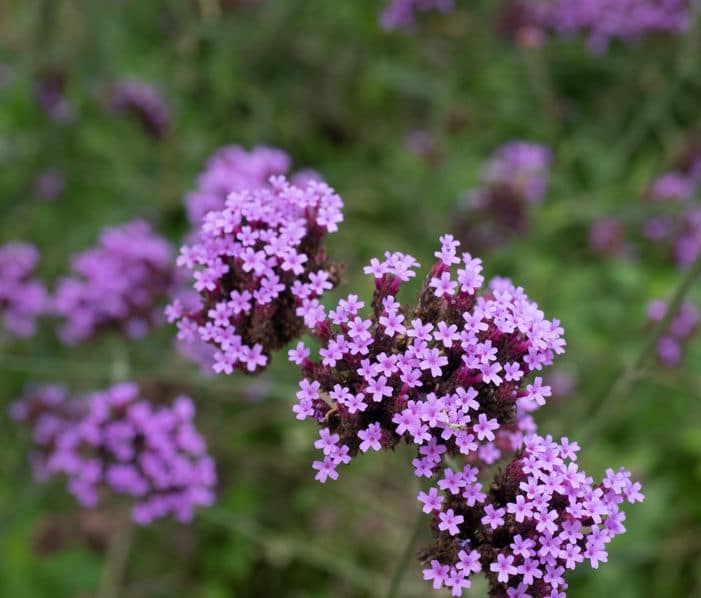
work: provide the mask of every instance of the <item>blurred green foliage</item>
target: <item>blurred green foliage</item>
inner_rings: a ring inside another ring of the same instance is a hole
[[[701,41],[696,28],[684,38],[611,49],[605,56],[591,56],[578,41],[556,41],[534,50],[514,47],[492,32],[497,2],[470,2],[455,13],[426,20],[417,35],[387,34],[378,27],[379,2],[163,0],[10,0],[0,5],[0,241],[27,239],[42,249],[41,273],[51,280],[66,271],[71,255],[93,244],[99,228],[142,215],[177,243],[187,229],[181,201],[210,152],[225,144],[271,144],[290,152],[297,167],[315,167],[346,201],[346,221],[330,245],[348,263],[347,287],[371,288],[357,273],[366,259],[387,249],[408,251],[429,264],[437,239],[450,225],[459,196],[476,183],[480,165],[497,145],[518,137],[548,144],[555,154],[550,194],[535,216],[531,234],[484,256],[488,273],[514,277],[550,316],[562,319],[569,345],[561,365],[579,379],[571,397],[553,402],[538,416],[544,430],[577,439],[623,368],[636,357],[646,338],[645,303],[670,294],[683,275],[644,249],[625,258],[604,258],[588,249],[590,223],[609,215],[634,224],[640,218],[642,189],[660,172],[701,117]],[[134,532],[119,597],[383,596],[418,509],[408,450],[357,459],[334,484],[317,485],[310,467],[314,426],[295,422],[290,411],[296,374],[280,355],[264,378],[246,391],[249,380],[204,378],[172,353],[172,328],[127,345],[135,379],[175,383],[197,399],[199,422],[216,457],[222,481],[219,502],[187,528],[166,522]],[[651,360],[629,396],[616,398],[610,417],[598,422],[584,447],[582,462],[593,475],[626,464],[644,483],[647,502],[628,508],[627,534],[613,543],[608,564],[597,572],[583,569],[571,576],[570,597],[701,596],[701,348],[698,342],[690,347],[683,369],[665,372]],[[57,520],[81,517],[58,483],[42,486],[32,482],[27,460],[29,437],[0,415],[4,432],[0,456],[0,595],[14,598],[95,596],[104,578],[106,512],[57,534]],[[81,391],[110,383],[112,349],[119,339],[104,339],[78,349],[65,349],[47,329],[37,338],[0,347],[0,408],[2,412],[28,381],[62,381]],[[124,75],[145,80],[162,88],[173,112],[173,130],[161,143],[152,140],[132,121],[112,117],[105,109],[105,89]],[[75,119],[53,123],[33,99],[37,76],[48,67],[64,70]],[[67,189],[56,202],[41,202],[31,190],[35,176],[48,167],[63,171]],[[429,131],[441,156],[430,164],[407,150],[406,137],[413,130]],[[403,580],[401,596],[433,596],[413,560]]]

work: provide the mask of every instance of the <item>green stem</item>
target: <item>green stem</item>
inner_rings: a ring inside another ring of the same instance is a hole
[[[121,594],[120,590],[126,569],[133,533],[133,525],[130,519],[128,511],[125,511],[123,516],[110,540],[105,560],[97,598],[118,598]]]
[[[581,436],[582,440],[586,440],[608,416],[613,406],[626,399],[643,373],[643,368],[654,353],[659,340],[664,334],[672,320],[676,315],[686,296],[701,274],[701,253],[680,282],[662,318],[653,329],[635,360],[628,365],[614,383],[599,404],[589,421],[588,425]]]
[[[406,571],[422,526],[424,519],[422,512],[419,512],[411,532],[392,577],[386,596],[386,598],[397,598],[400,585]]]

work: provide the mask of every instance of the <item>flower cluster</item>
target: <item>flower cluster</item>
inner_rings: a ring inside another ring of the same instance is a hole
[[[79,254],[72,260],[72,275],[59,280],[54,299],[54,312],[65,321],[59,333],[62,340],[69,345],[87,340],[107,328],[117,328],[131,337],[143,336],[153,324],[159,320],[162,314],[160,306],[167,296],[173,277],[172,253],[168,241],[154,234],[146,221],[136,220],[118,227],[104,229],[100,236],[98,246]]]
[[[625,229],[622,222],[618,219],[614,217],[608,217],[597,220],[593,223],[589,230],[589,244],[592,250],[600,255],[610,257],[623,256],[629,254],[632,250],[631,246],[627,243]]]
[[[646,199],[657,210],[655,214],[646,219],[642,227],[642,234],[649,241],[670,247],[676,261],[680,267],[685,268],[692,264],[701,253],[701,208],[693,199],[701,187],[701,144],[696,140],[680,157],[675,168],[657,178],[650,186],[646,194]]]
[[[388,4],[385,8],[381,16],[381,24],[384,29],[389,30],[412,30],[416,25],[417,13],[438,12],[446,13],[454,9],[455,4],[454,0],[389,0]]]
[[[51,201],[55,200],[64,192],[65,186],[65,178],[62,172],[57,169],[50,168],[40,173],[33,182],[32,190],[35,195],[42,200],[47,201]]]
[[[237,368],[253,372],[268,365],[270,351],[280,348],[299,335],[313,319],[312,312],[323,309],[318,298],[337,283],[337,268],[328,263],[324,243],[325,234],[335,232],[342,217],[342,200],[329,186],[321,182],[312,181],[299,188],[282,177],[272,177],[267,187],[231,193],[223,210],[207,212],[194,244],[181,248],[178,265],[193,272],[195,289],[201,294],[199,310],[187,310],[181,301],[176,300],[166,309],[169,321],[177,321],[179,339],[186,342],[200,340],[213,344],[216,348],[214,368],[215,372],[230,374]]]
[[[498,148],[482,168],[480,186],[468,194],[456,222],[455,229],[456,235],[472,250],[495,246],[504,242],[514,236],[523,234],[529,226],[531,206],[539,203],[544,199],[547,189],[549,170],[552,159],[551,153],[545,146],[525,141],[512,141]]]
[[[481,260],[464,253],[458,257],[459,243],[449,234],[441,238],[441,250],[435,254],[438,259],[422,287],[414,308],[401,305],[396,298],[401,284],[415,276],[416,259],[400,253],[386,253],[384,262],[374,258],[364,271],[374,277],[376,289],[367,315],[363,315],[364,302],[352,294],[327,313],[321,305],[304,305],[304,319],[321,345],[317,361],[310,359],[310,350],[300,342],[288,355],[304,372],[294,411],[298,419],[313,418],[323,426],[316,447],[323,451],[323,458],[313,464],[319,481],[337,477],[336,467],[358,453],[392,447],[403,440],[418,447],[414,466],[416,475],[430,477],[446,451],[462,454],[477,463],[493,463],[504,449],[510,450],[533,425],[528,413],[542,405],[551,392],[539,376],[528,382],[529,374],[551,364],[554,354],[564,352],[565,343],[558,320],[549,321],[521,289],[505,279],[495,278],[484,292]]]
[[[667,367],[674,367],[679,365],[683,356],[684,347],[698,330],[701,319],[701,313],[697,307],[687,300],[681,306],[670,322],[667,328],[657,344],[657,354],[660,362]],[[647,311],[648,319],[652,322],[657,322],[663,319],[668,309],[668,303],[662,300],[656,300],[649,303]]]
[[[141,397],[138,385],[129,383],[117,385],[84,397],[74,398],[62,387],[46,386],[35,388],[11,407],[11,414],[16,420],[32,426],[34,440],[37,446],[33,459],[35,473],[39,480],[62,474],[67,477],[67,488],[83,506],[92,507],[98,505],[103,489],[133,499],[132,518],[140,524],[147,524],[158,518],[172,516],[181,521],[190,521],[196,507],[212,505],[214,498],[213,488],[216,482],[214,464],[207,452],[206,443],[193,426],[194,406],[188,397],[178,397],[171,406],[156,407]]]
[[[219,149],[208,160],[204,170],[197,179],[196,188],[185,196],[185,203],[189,219],[192,225],[199,225],[207,212],[223,210],[228,194],[264,187],[271,176],[287,174],[291,165],[291,160],[288,154],[281,150],[264,146],[254,147],[250,152],[237,145],[231,145]]]
[[[490,584],[490,596],[561,598],[567,586],[564,576],[567,571],[586,561],[595,569],[607,561],[606,546],[615,536],[624,532],[625,513],[618,507],[625,499],[632,504],[643,500],[640,483],[631,481],[629,472],[608,470],[603,481],[597,484],[576,463],[579,446],[565,438],[556,443],[550,436],[544,437],[533,434],[523,438],[521,451],[494,479],[486,489],[478,479],[478,470],[468,465],[461,470],[446,468],[437,485],[418,495],[424,512],[431,515],[435,543],[420,554],[427,566],[423,578],[432,582],[434,588],[450,587],[453,596],[462,596],[462,590],[470,587],[472,573],[484,572]]]
[[[0,246],[0,316],[3,329],[10,335],[17,337],[27,337],[35,334],[37,317],[44,313],[47,308],[47,292],[43,284],[33,278],[33,273],[38,261],[39,254],[34,246],[26,243],[12,242]]]
[[[138,120],[146,133],[156,139],[161,139],[166,136],[170,128],[171,117],[169,107],[160,91],[151,85],[146,83],[134,80],[122,80],[117,83],[110,92],[109,104],[111,109],[117,114],[131,116]]]
[[[39,73],[35,85],[34,93],[36,100],[40,107],[44,110],[48,117],[57,122],[67,122],[74,118],[75,114],[74,106],[67,97],[68,77],[68,72],[61,68],[50,68]]]
[[[534,39],[533,31],[537,31],[541,40],[548,32],[562,37],[585,36],[591,51],[598,53],[605,51],[613,40],[629,42],[654,34],[678,35],[689,29],[692,13],[691,0],[515,0],[508,5],[509,31],[514,37]]]

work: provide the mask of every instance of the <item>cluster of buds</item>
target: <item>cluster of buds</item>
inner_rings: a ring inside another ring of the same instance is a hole
[[[172,252],[168,242],[154,233],[146,222],[138,220],[117,227],[105,229],[100,236],[98,246],[77,255],[72,262],[72,275],[59,280],[55,294],[53,310],[64,322],[58,335],[66,344],[74,344],[90,339],[103,330],[113,328],[121,331],[130,337],[140,337],[147,333],[151,326],[162,318],[162,304],[166,299],[173,280]]]
[[[146,133],[155,139],[159,140],[165,137],[170,129],[171,119],[169,107],[160,91],[151,85],[140,81],[130,80],[121,80],[110,90],[109,104],[110,108],[115,114],[133,117],[139,122]]]
[[[478,478],[478,470],[468,465],[458,472],[447,467],[437,485],[418,495],[424,511],[431,515],[435,543],[421,553],[421,558],[428,566],[424,571],[424,579],[432,581],[434,588],[449,587],[453,596],[461,596],[464,589],[471,587],[471,574],[484,572],[490,584],[490,596],[516,598],[562,598],[567,585],[563,574],[586,560],[594,569],[607,560],[606,545],[617,535],[624,532],[625,515],[618,507],[625,500],[631,503],[642,501],[641,484],[631,481],[629,472],[608,470],[602,482],[597,484],[576,464],[577,443],[564,438],[559,442],[533,434],[523,439],[521,452],[493,479],[486,492]]]
[[[0,315],[2,327],[7,334],[16,337],[27,337],[33,335],[36,330],[36,319],[47,310],[48,300],[47,291],[43,284],[33,278],[34,270],[38,262],[39,255],[35,247],[27,243],[14,242],[0,245]]]
[[[698,308],[689,301],[685,301],[674,316],[657,344],[657,353],[659,361],[667,367],[674,367],[679,365],[682,360],[685,346],[697,331],[701,322],[701,313]],[[656,300],[649,303],[647,311],[648,319],[652,322],[657,322],[663,319],[668,307],[667,301],[661,300]]]
[[[384,261],[373,259],[365,271],[375,278],[375,290],[368,317],[361,314],[365,304],[352,294],[327,313],[319,304],[304,309],[305,322],[321,345],[317,361],[310,359],[310,350],[301,343],[288,354],[301,368],[304,375],[294,410],[298,419],[313,418],[323,426],[316,446],[324,452],[323,460],[314,463],[319,481],[337,477],[336,467],[359,452],[393,447],[403,440],[418,447],[418,456],[414,461],[415,475],[430,477],[446,452],[458,452],[479,463],[490,463],[499,458],[502,448],[510,449],[533,424],[528,414],[544,403],[551,390],[538,377],[526,384],[528,374],[552,363],[554,354],[563,353],[565,343],[558,320],[549,321],[523,291],[505,279],[494,279],[484,292],[481,260],[467,254],[457,255],[459,243],[449,234],[441,238],[442,247],[412,309],[396,300],[401,284],[415,276],[416,259],[400,253],[387,253]]]
[[[650,35],[680,35],[689,28],[692,16],[692,2],[684,0],[512,0],[504,7],[500,21],[500,30],[508,36],[525,45],[541,44],[548,34],[568,38],[582,36],[586,38],[589,49],[594,53],[603,53],[614,39],[628,43]]]
[[[238,368],[251,372],[268,366],[270,353],[302,334],[307,312],[321,307],[319,297],[338,282],[337,267],[328,263],[324,242],[327,233],[335,233],[342,218],[342,200],[329,186],[321,182],[312,181],[299,188],[282,177],[272,177],[267,187],[230,194],[223,210],[208,212],[197,235],[197,243],[182,248],[177,264],[193,272],[195,290],[201,294],[198,308],[190,311],[177,299],[165,310],[170,321],[177,321],[178,337],[183,342],[207,341],[216,347],[213,368],[215,372],[229,374]]]
[[[547,189],[549,171],[552,158],[550,151],[544,146],[524,141],[512,141],[498,148],[482,169],[480,186],[468,194],[455,224],[455,234],[469,248],[473,250],[491,247],[501,244],[513,237],[523,235],[529,227],[531,207],[544,199]]]
[[[416,26],[417,15],[421,13],[435,12],[446,13],[453,10],[455,6],[455,0],[390,0],[384,9],[380,20],[382,27],[387,30],[399,30],[412,31]]]
[[[215,470],[205,442],[193,425],[194,407],[189,397],[178,397],[171,406],[156,407],[141,397],[138,385],[129,383],[119,385],[82,397],[71,397],[65,388],[57,386],[43,386],[32,389],[11,407],[11,417],[32,427],[36,449],[32,456],[35,476],[43,481],[56,475],[66,475],[68,489],[82,506],[93,507],[100,503],[101,494],[107,491],[115,495],[125,495],[133,501],[132,517],[137,523],[147,524],[156,519],[170,515],[183,522],[190,521],[196,507],[211,505],[214,500]]]

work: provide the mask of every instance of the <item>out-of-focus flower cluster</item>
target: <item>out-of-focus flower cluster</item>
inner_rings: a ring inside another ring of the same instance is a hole
[[[116,83],[110,92],[109,106],[116,114],[130,116],[138,120],[146,133],[152,137],[159,140],[165,137],[169,131],[171,123],[170,109],[162,93],[152,85],[137,80],[125,79]]]
[[[48,305],[48,297],[46,289],[43,284],[34,278],[34,271],[39,259],[39,255],[35,247],[31,244],[19,242],[12,242],[0,246],[0,316],[3,330],[8,334],[15,337],[25,337],[32,336],[36,330],[36,319],[44,313]]]
[[[697,307],[689,301],[685,301],[673,317],[657,344],[657,354],[660,362],[667,367],[674,367],[679,365],[683,358],[685,346],[697,331],[701,322],[701,313]],[[650,322],[660,322],[664,317],[668,308],[667,302],[663,300],[655,300],[648,304],[647,314]]]
[[[455,0],[390,0],[382,13],[380,21],[383,28],[387,30],[413,30],[416,25],[417,15],[421,13],[434,12],[440,12],[444,13],[453,10],[455,6]]]
[[[376,288],[369,315],[363,315],[364,302],[351,294],[328,313],[318,305],[305,309],[305,320],[321,344],[317,361],[309,359],[310,350],[301,343],[290,352],[290,359],[300,365],[304,375],[294,410],[298,419],[313,418],[323,426],[317,446],[323,453],[323,460],[314,463],[319,481],[337,477],[336,467],[358,453],[392,447],[403,440],[419,447],[414,464],[416,475],[430,477],[446,451],[461,454],[476,463],[492,463],[500,457],[502,449],[511,451],[534,423],[528,414],[543,404],[550,391],[539,376],[527,384],[527,375],[552,363],[554,354],[563,352],[565,343],[558,321],[545,320],[544,315],[523,291],[505,279],[494,279],[484,292],[481,260],[457,252],[459,243],[446,234],[434,265],[412,309],[395,300],[401,284],[415,276],[416,259],[402,253],[387,253],[383,262],[374,258],[365,271],[374,277]]]
[[[645,197],[658,212],[645,220],[642,227],[642,234],[647,240],[669,247],[680,267],[685,268],[692,264],[701,252],[701,207],[698,202],[693,201],[701,186],[701,144],[695,142],[690,145],[677,162],[676,168],[658,177],[649,187]]]
[[[223,209],[206,213],[194,244],[183,246],[177,264],[193,272],[195,290],[202,296],[198,308],[189,310],[178,298],[166,309],[169,321],[177,321],[179,339],[184,342],[204,341],[216,347],[214,371],[229,374],[237,368],[252,372],[268,365],[270,352],[283,346],[303,332],[307,310],[322,309],[318,298],[338,282],[337,268],[328,263],[324,242],[326,234],[335,232],[342,217],[342,200],[327,184],[313,180],[300,187],[291,184],[283,177],[271,177],[268,186],[230,194]]]
[[[488,248],[503,243],[514,236],[525,234],[529,225],[532,206],[541,202],[545,197],[552,158],[550,150],[539,144],[523,141],[512,141],[498,148],[484,166],[481,173],[481,185],[467,195],[458,215],[454,230],[457,237],[471,250]]]
[[[592,52],[600,53],[606,50],[613,40],[629,42],[654,34],[679,35],[689,28],[692,15],[692,0],[512,0],[506,4],[501,20],[501,29],[511,36],[525,43],[541,43],[548,34],[564,37],[584,36]]]
[[[642,501],[641,484],[631,481],[629,472],[608,470],[603,481],[597,484],[576,463],[579,446],[565,437],[558,442],[534,434],[524,437],[523,448],[486,488],[478,480],[478,470],[468,465],[461,470],[445,469],[437,485],[418,495],[425,513],[431,514],[435,543],[423,552],[420,558],[429,565],[424,571],[424,578],[433,582],[433,588],[450,587],[453,596],[459,596],[470,586],[472,573],[484,572],[490,584],[490,596],[562,598],[566,589],[565,572],[584,562],[596,569],[608,560],[606,546],[615,536],[624,532],[625,513],[618,506],[625,500],[631,503]]]
[[[31,389],[11,407],[11,415],[15,420],[31,426],[36,447],[31,457],[36,478],[44,480],[60,474],[67,477],[67,488],[83,506],[95,507],[106,492],[129,497],[132,502],[132,519],[141,524],[147,524],[158,518],[172,516],[181,521],[192,520],[195,508],[211,505],[214,501],[215,469],[204,440],[193,425],[194,407],[190,399],[183,396],[176,399],[171,406],[156,407],[142,397],[136,384],[128,383],[119,385],[81,397],[71,397],[65,388],[58,386],[41,386]]]
[[[63,321],[59,335],[66,344],[75,344],[91,338],[105,329],[116,328],[131,337],[142,337],[161,317],[162,303],[166,300],[173,278],[172,251],[167,241],[154,233],[146,222],[138,220],[117,227],[104,229],[100,236],[98,245],[76,256],[72,262],[72,275],[59,279],[54,300],[54,311]]]

